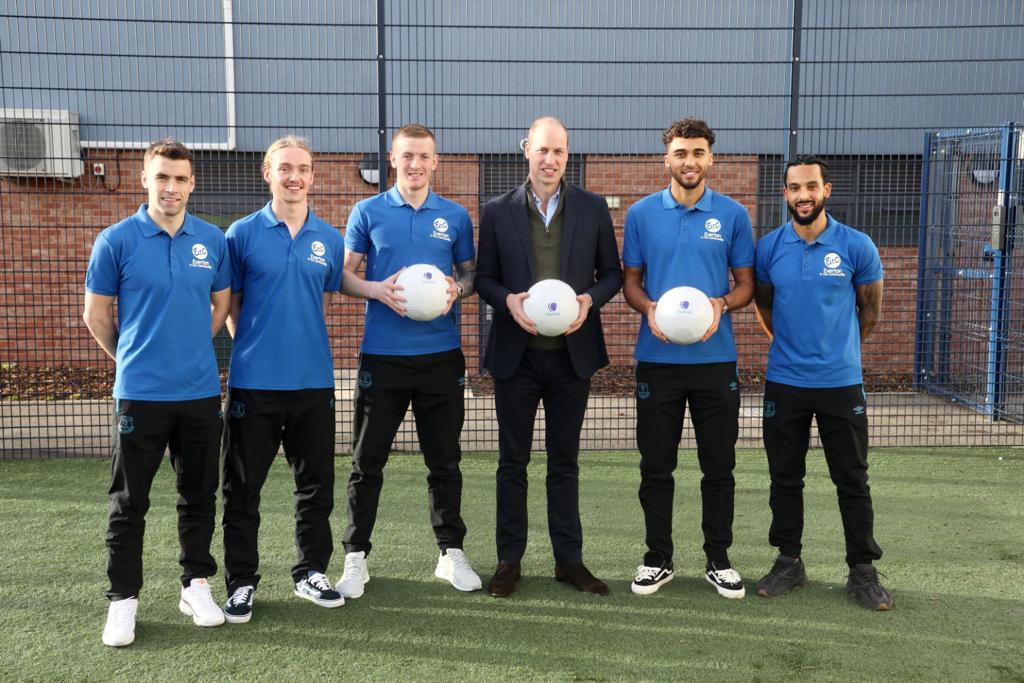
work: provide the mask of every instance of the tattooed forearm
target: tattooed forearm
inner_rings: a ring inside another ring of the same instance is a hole
[[[476,272],[475,262],[471,260],[455,264],[456,281],[460,288],[461,293],[460,298],[465,298],[473,294],[474,290],[474,280]]]
[[[881,280],[857,287],[857,304],[861,341],[865,341],[872,332],[880,319],[883,295],[883,280]]]

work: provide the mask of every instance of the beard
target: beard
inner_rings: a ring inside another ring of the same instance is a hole
[[[798,212],[795,204],[787,203],[792,220],[796,223],[802,226],[806,226],[814,223],[823,211],[826,203],[823,201],[815,203],[813,208],[807,216],[801,216]]]
[[[677,174],[673,173],[674,180],[682,187],[687,190],[692,190],[700,186],[701,183],[704,182],[707,174],[707,169],[704,169],[699,173],[694,181],[690,182],[684,180],[683,172],[681,171]]]

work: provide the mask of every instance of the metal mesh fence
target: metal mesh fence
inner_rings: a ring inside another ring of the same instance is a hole
[[[518,145],[534,117],[558,115],[570,130],[569,180],[607,198],[619,239],[629,206],[668,184],[660,136],[669,123],[686,115],[706,119],[718,135],[709,185],[747,206],[759,236],[786,220],[781,194],[783,163],[795,153],[817,153],[831,164],[834,191],[827,208],[834,217],[869,234],[880,248],[887,276],[883,319],[862,354],[874,445],[1024,445],[1024,271],[1013,249],[1020,244],[1023,135],[1006,121],[1023,118],[1024,15],[1017,0],[980,3],[807,0],[500,2],[451,1],[334,3],[327,0],[185,0],[171,4],[84,0],[0,0],[0,374],[0,459],[108,454],[113,368],[80,321],[84,274],[93,240],[103,228],[134,212],[146,198],[139,182],[142,150],[152,139],[176,136],[198,152],[191,211],[224,228],[270,199],[259,167],[266,144],[287,132],[306,135],[316,150],[316,184],[310,201],[317,214],[342,230],[353,204],[389,184],[382,158],[393,130],[405,123],[422,122],[436,132],[442,157],[433,189],[466,207],[476,225],[483,202],[523,182],[527,169]],[[602,312],[612,365],[596,375],[581,445],[586,449],[633,449],[635,436],[633,348],[640,319],[619,295]],[[496,450],[491,382],[480,364],[490,312],[475,297],[462,302],[459,316],[468,369],[465,450]],[[355,373],[362,328],[362,303],[336,296],[328,320],[337,371],[338,451],[350,450]],[[739,445],[760,446],[761,387],[768,344],[751,307],[733,313],[743,394]],[[396,449],[418,448],[411,414],[396,439]],[[216,343],[223,369],[230,353],[230,339],[223,332]],[[682,446],[695,446],[689,425]]]

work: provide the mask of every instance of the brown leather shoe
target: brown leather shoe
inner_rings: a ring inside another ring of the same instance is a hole
[[[519,564],[515,564],[504,561],[500,561],[493,576],[488,585],[488,591],[491,596],[496,597],[509,597],[513,593],[521,575]]]
[[[561,567],[556,565],[555,570],[555,577],[557,581],[572,584],[578,590],[583,592],[604,595],[609,594],[609,588],[605,583],[594,576],[582,563],[572,567]]]

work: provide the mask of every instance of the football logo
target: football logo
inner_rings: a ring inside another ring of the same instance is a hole
[[[684,300],[680,301],[680,308],[687,311],[690,306],[690,302],[687,300]]]
[[[194,258],[202,260],[207,258],[208,254],[208,250],[204,245],[200,243],[195,243],[192,248],[192,253]]]
[[[711,218],[706,221],[705,226],[705,230],[711,233],[715,233],[719,232],[721,228],[721,224],[719,220],[714,218]]]
[[[824,263],[826,267],[832,269],[839,268],[841,264],[841,259],[839,255],[834,252],[829,252],[824,258]]]
[[[447,222],[444,218],[438,218],[433,221],[433,226],[436,231],[443,233],[447,232],[449,226]]]
[[[557,310],[557,303],[555,302],[550,302],[547,307],[550,312],[556,312]]]

